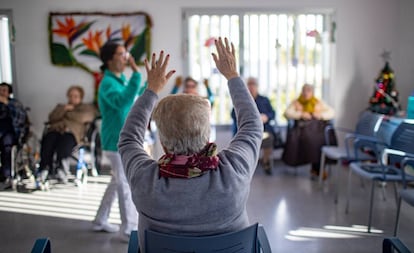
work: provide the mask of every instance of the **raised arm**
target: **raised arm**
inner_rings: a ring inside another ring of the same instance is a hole
[[[240,77],[237,71],[235,56],[235,52],[233,44],[230,46],[227,39],[224,40],[224,45],[221,39],[216,41],[216,46],[218,55],[214,54],[212,55],[218,69],[228,81],[228,86],[234,107],[238,131],[227,148],[221,153],[223,160],[226,160],[227,154],[230,156],[236,156],[239,158],[231,161],[234,163],[240,163],[233,167],[240,170],[240,173],[252,175],[256,166],[259,155],[263,131],[263,126],[258,109],[250,93]]]
[[[144,143],[145,131],[147,127],[151,113],[158,99],[158,94],[164,87],[169,79],[175,71],[166,72],[169,60],[169,54],[165,58],[162,50],[157,60],[155,54],[152,55],[151,66],[146,59],[145,62],[145,68],[146,66],[148,84],[147,88],[142,95],[137,100],[131,110],[127,118],[123,128],[120,134],[120,139],[118,145],[128,181],[132,183],[134,176],[138,174],[138,169],[144,169],[146,168],[145,164],[156,162],[147,154],[144,148]]]

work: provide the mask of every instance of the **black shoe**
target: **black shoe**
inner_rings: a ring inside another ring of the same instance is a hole
[[[264,170],[266,174],[267,175],[271,175],[272,173],[272,167],[270,161],[269,161],[263,164],[263,166]]]

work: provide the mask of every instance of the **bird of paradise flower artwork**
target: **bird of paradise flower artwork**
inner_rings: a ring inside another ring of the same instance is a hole
[[[56,65],[81,67],[80,68],[93,75],[95,82],[95,95],[103,74],[98,69],[101,64],[99,53],[100,49],[107,41],[113,41],[124,45],[137,62],[137,64],[143,64],[143,60],[150,56],[150,30],[152,25],[151,20],[148,14],[140,12],[134,13],[120,13],[116,14],[98,13],[50,13],[49,18],[49,32],[51,56],[52,63]]]

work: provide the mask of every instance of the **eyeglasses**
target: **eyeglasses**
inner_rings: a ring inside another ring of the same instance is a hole
[[[126,60],[129,59],[130,55],[130,53],[126,51],[124,52],[119,52],[115,53],[115,55],[120,56],[126,59]]]

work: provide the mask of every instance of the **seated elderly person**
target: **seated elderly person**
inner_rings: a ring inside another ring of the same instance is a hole
[[[186,94],[199,95],[198,86],[198,82],[194,79],[189,76],[184,79],[184,83],[183,87],[182,92]],[[204,81],[204,85],[206,89],[207,95],[207,97],[211,104],[212,107],[214,103],[214,96],[206,78]],[[177,77],[175,83],[175,84],[171,92],[171,94],[177,94],[181,85],[182,85],[182,79],[181,77]]]
[[[9,84],[4,82],[0,84],[0,148],[1,158],[0,181],[0,190],[11,188],[12,152],[12,146],[20,142],[24,142],[25,135],[27,135],[29,126],[29,122],[26,111],[22,104],[17,100],[11,97],[13,93],[12,86]]]
[[[43,188],[47,180],[49,172],[53,172],[54,156],[55,152],[59,168],[57,169],[58,179],[66,183],[66,176],[69,172],[69,166],[67,158],[71,156],[74,147],[81,143],[86,131],[86,123],[93,121],[97,114],[95,106],[91,104],[85,104],[82,102],[84,95],[84,89],[80,86],[70,86],[66,93],[68,101],[66,104],[59,104],[49,113],[48,122],[46,133],[41,139],[40,165],[37,180],[38,187]]]
[[[266,174],[269,175],[272,173],[272,166],[273,162],[271,157],[273,150],[274,143],[276,136],[276,134],[270,122],[275,119],[275,112],[268,98],[259,94],[258,88],[259,84],[257,79],[253,77],[249,77],[247,80],[247,86],[250,93],[254,99],[260,113],[262,122],[264,126],[264,130],[261,147],[263,151],[261,160],[261,164]],[[234,108],[231,113],[231,116],[233,120],[233,133],[237,133],[237,122],[235,113]]]
[[[312,178],[316,178],[319,174],[320,159],[321,153],[321,146],[326,145],[325,140],[324,131],[325,127],[334,116],[334,110],[324,102],[314,96],[314,87],[308,84],[304,84],[300,96],[289,105],[284,114],[285,117],[290,120],[294,120],[294,126],[288,130],[287,138],[285,148],[281,158],[287,165],[296,166],[311,163],[311,174]]]
[[[147,90],[138,99],[130,112],[120,136],[119,149],[131,189],[133,200],[139,214],[139,240],[144,243],[144,234],[146,229],[167,233],[198,236],[218,234],[239,230],[249,226],[246,205],[252,177],[257,164],[262,139],[263,127],[257,107],[252,97],[244,84],[237,71],[234,46],[225,39],[225,45],[220,38],[216,43],[217,53],[212,55],[217,68],[228,81],[229,89],[237,117],[238,131],[227,147],[217,153],[215,143],[209,143],[209,130],[210,105],[207,99],[194,95],[183,94],[167,96],[157,103],[159,94],[174,71],[166,72],[169,56],[161,52],[157,60],[154,53],[150,64],[146,62],[148,81]],[[144,134],[152,111],[154,120],[158,128],[160,141],[166,153],[157,161],[152,159],[144,150]],[[141,253],[146,251],[141,243]]]

